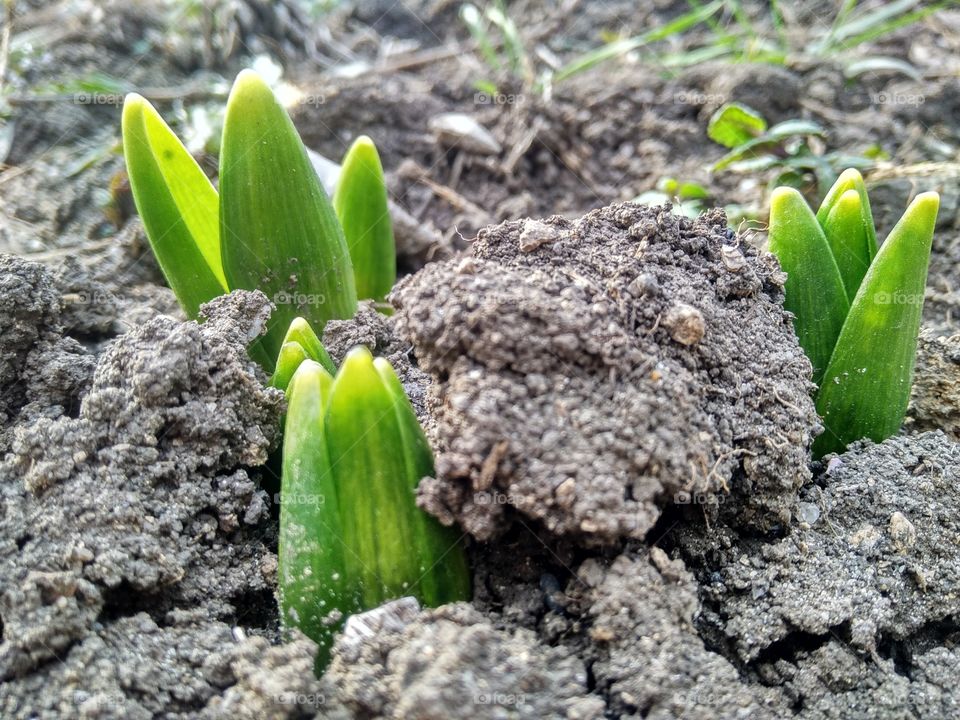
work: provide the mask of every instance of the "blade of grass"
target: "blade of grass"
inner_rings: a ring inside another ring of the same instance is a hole
[[[613,58],[618,57],[644,46],[684,32],[717,12],[724,4],[722,0],[717,0],[687,13],[664,25],[637,36],[610,43],[580,56],[558,70],[554,77],[554,83],[559,82]]]

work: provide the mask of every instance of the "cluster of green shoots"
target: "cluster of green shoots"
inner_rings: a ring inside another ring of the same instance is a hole
[[[769,245],[787,275],[784,306],[794,315],[794,324],[801,346],[813,365],[813,380],[818,386],[816,407],[826,429],[813,444],[815,456],[841,451],[850,443],[865,437],[879,442],[899,431],[909,400],[930,252],[939,204],[937,192],[918,194],[879,249],[866,187],[859,172],[851,168],[841,174],[815,214],[797,190],[784,186],[774,191],[771,199]]]
[[[319,644],[318,669],[324,665],[332,636],[348,615],[409,594],[430,606],[469,597],[469,574],[464,549],[457,536],[417,507],[414,492],[420,479],[433,473],[433,456],[404,389],[389,363],[360,347],[350,352],[337,370],[317,335],[328,320],[352,318],[361,298],[383,304],[396,278],[396,255],[382,167],[376,148],[367,137],[358,138],[346,154],[331,203],[288,114],[265,83],[254,72],[244,71],[237,77],[227,102],[220,152],[219,192],[153,107],[139,95],[127,96],[123,114],[123,143],[132,192],[153,251],[171,288],[188,315],[196,318],[200,305],[233,289],[263,290],[277,306],[264,336],[251,348],[251,355],[272,373],[270,384],[286,392],[280,509],[279,598],[283,627],[300,629]]]

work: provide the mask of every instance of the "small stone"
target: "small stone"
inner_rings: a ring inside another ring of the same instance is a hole
[[[428,126],[435,134],[440,143],[454,148],[458,147],[468,152],[484,155],[497,155],[502,151],[502,146],[490,132],[469,115],[461,113],[443,113],[430,119]]]
[[[695,308],[685,303],[679,303],[668,310],[663,319],[663,323],[669,332],[672,339],[681,344],[689,346],[698,343],[703,337],[705,333],[705,321],[701,312]]]
[[[541,221],[537,220],[525,219],[523,225],[523,229],[520,234],[519,239],[519,246],[521,251],[526,253],[534,250],[557,239],[559,235],[555,228]]]
[[[820,509],[815,503],[807,502],[800,502],[798,505],[798,516],[801,521],[811,526],[816,524],[820,517]]]
[[[916,529],[903,513],[896,511],[891,515],[888,531],[890,535],[893,546],[899,553],[904,554],[915,545],[917,537]]]
[[[721,247],[721,259],[725,267],[732,272],[738,272],[744,268],[747,263],[745,258],[739,247],[733,246],[725,245]]]

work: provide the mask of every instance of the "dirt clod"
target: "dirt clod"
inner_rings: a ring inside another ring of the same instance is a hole
[[[733,272],[728,266],[730,241],[722,214],[709,214],[693,222],[658,209],[627,204],[608,207],[571,222],[561,218],[505,223],[482,231],[474,245],[470,273],[457,272],[464,262],[435,263],[402,283],[395,293],[398,331],[412,342],[419,363],[436,381],[429,400],[440,444],[436,478],[421,482],[421,505],[445,521],[457,520],[477,538],[490,539],[511,525],[511,512],[541,522],[554,534],[584,537],[593,543],[643,537],[677,493],[706,498],[733,493],[723,508],[762,528],[788,522],[795,491],[807,477],[806,450],[818,424],[808,393],[810,369],[782,308],[782,276],[774,259],[745,245],[738,248],[745,262]]]

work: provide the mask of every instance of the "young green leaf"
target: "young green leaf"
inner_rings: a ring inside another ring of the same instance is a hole
[[[331,376],[317,363],[306,359],[299,367],[290,382],[288,394],[289,402],[285,424],[278,552],[279,570],[278,591],[281,623],[284,630],[298,628],[321,646],[317,661],[318,669],[325,665],[334,630],[339,627],[344,612],[357,606],[348,582],[337,493],[324,431],[324,415],[333,382]]]
[[[352,317],[356,310],[356,293],[353,272],[342,230],[292,121],[266,84],[254,72],[246,70],[238,75],[228,99],[222,139],[220,183],[221,250],[225,275],[231,288],[262,289],[278,306],[262,344],[271,358],[276,357],[291,321],[300,314],[321,330],[328,319]]]
[[[856,190],[850,189],[843,193],[833,205],[826,220],[821,224],[844,283],[848,299],[853,300],[870,265],[872,258],[870,254],[870,233],[864,220],[864,214],[860,197]]]
[[[813,380],[818,383],[829,361],[849,309],[849,304],[841,275],[824,234],[813,213],[800,193],[792,188],[781,187],[775,190],[771,198],[769,237],[769,248],[778,258],[787,276],[785,287],[785,308],[794,314],[794,325],[800,344],[813,366]]]
[[[710,118],[707,130],[708,137],[727,148],[735,148],[749,141],[763,133],[767,128],[767,123],[763,116],[747,106],[736,103],[728,103],[719,108]]]
[[[415,528],[419,544],[427,558],[434,558],[438,560],[420,580],[421,598],[430,607],[469,598],[470,588],[470,575],[465,553],[454,529],[442,526],[436,519],[423,512],[415,511]],[[414,489],[422,478],[435,475],[434,458],[427,439],[403,386],[389,362],[383,358],[375,358],[374,366],[393,402],[404,446],[407,475]]]
[[[933,192],[920,194],[908,208],[881,247],[855,298],[824,376],[816,404],[827,430],[813,443],[816,456],[843,450],[850,442],[866,437],[879,442],[897,432],[903,419],[909,399],[932,238],[939,205],[939,195]]]
[[[299,342],[284,342],[276,360],[273,374],[269,382],[270,387],[286,391],[293,376],[304,361],[311,359]]]
[[[869,199],[864,181],[860,172],[852,167],[843,171],[828,192],[817,211],[817,218],[822,227],[826,228],[830,214],[843,195],[850,190],[855,190],[859,197],[862,216],[863,227],[866,233],[870,262],[877,254],[878,246],[874,222]]]
[[[345,559],[348,582],[361,599],[362,608],[372,608],[390,599],[413,594],[428,605],[466,597],[470,582],[462,547],[454,534],[415,506],[415,489],[424,472],[432,471],[432,459],[404,395],[386,383],[366,348],[358,348],[348,353],[334,382],[327,411],[325,430],[340,506],[344,541],[349,549]]]
[[[368,136],[359,136],[345,156],[333,200],[334,207],[343,229],[352,262],[358,299],[372,299],[382,304],[396,281],[396,250],[388,205],[387,190],[380,158],[373,141]]]
[[[219,203],[217,192],[193,158],[148,101],[135,93],[125,97],[122,120],[123,149],[132,193],[153,251],[168,283],[188,316],[195,319],[200,305],[229,291],[220,259],[219,220]]]

